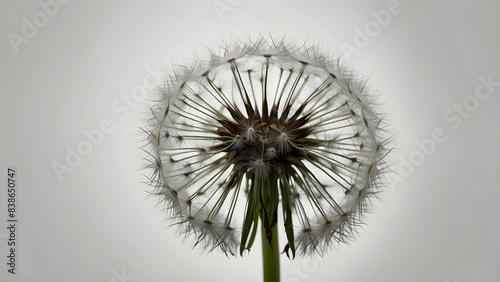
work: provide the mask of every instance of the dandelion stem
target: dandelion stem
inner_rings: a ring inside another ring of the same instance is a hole
[[[266,231],[264,227],[264,221],[262,218],[262,224],[261,228],[262,240],[263,262],[263,266],[264,282],[280,282],[280,266],[279,257],[278,234],[277,230],[279,225],[275,225],[272,229],[272,238],[270,243],[266,235]]]

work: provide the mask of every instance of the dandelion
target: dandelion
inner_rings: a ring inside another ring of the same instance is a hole
[[[151,173],[149,177],[155,195],[165,204],[172,225],[178,225],[181,234],[194,238],[194,244],[210,251],[220,250],[227,255],[241,255],[251,249],[259,226],[263,243],[265,281],[279,281],[279,252],[295,258],[296,253],[303,255],[324,254],[336,243],[346,242],[352,238],[365,212],[381,187],[381,174],[387,168],[383,160],[387,152],[386,139],[382,138],[384,126],[382,117],[374,112],[375,103],[365,86],[366,82],[335,60],[311,47],[294,45],[282,40],[278,41],[261,37],[256,41],[246,43],[236,40],[226,45],[222,54],[211,51],[209,59],[196,62],[193,66],[177,68],[160,89],[160,94],[151,109],[151,116],[147,124],[148,157]],[[285,236],[287,243],[282,249],[278,249],[278,234]]]

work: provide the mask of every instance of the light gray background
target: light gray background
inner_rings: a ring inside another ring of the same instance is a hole
[[[119,281],[119,274],[125,274],[128,281],[261,281],[261,263],[259,241],[248,256],[228,259],[220,252],[201,256],[198,249],[192,250],[190,238],[183,243],[167,225],[152,199],[146,199],[136,134],[143,118],[141,107],[128,107],[130,114],[121,116],[110,107],[142,83],[148,68],[168,70],[173,63],[190,62],[194,54],[203,54],[203,44],[213,45],[232,34],[241,37],[271,32],[280,35],[287,32],[290,39],[316,41],[326,50],[338,50],[342,42],[355,46],[356,28],[365,29],[374,19],[373,13],[385,9],[390,1],[230,1],[235,5],[220,18],[213,3],[229,3],[221,1],[73,1],[66,4],[16,52],[7,38],[10,32],[22,35],[23,16],[29,20],[42,9],[37,1],[1,1],[1,18],[0,187],[0,281]],[[340,246],[323,259],[282,259],[283,281],[332,281],[345,282],[384,281],[499,281],[500,248],[499,133],[500,87],[496,87],[489,98],[480,102],[476,110],[455,130],[443,118],[443,113],[473,94],[481,76],[500,82],[500,34],[498,29],[500,6],[497,1],[400,1],[400,13],[392,15],[390,23],[370,38],[369,44],[346,60],[370,78],[370,84],[390,113],[391,122],[398,133],[394,161],[408,160],[419,149],[414,140],[430,139],[433,129],[441,128],[448,138],[399,182],[389,185],[382,202],[375,202],[375,212],[366,218],[367,224],[353,244]],[[18,183],[18,274],[14,277],[6,273],[6,169],[9,165],[16,168]],[[72,172],[63,175],[63,182],[59,182],[51,166],[53,161],[65,163],[66,145],[75,148],[85,137],[81,131],[94,129],[107,117],[115,127]],[[398,173],[402,171],[400,163],[392,168]]]

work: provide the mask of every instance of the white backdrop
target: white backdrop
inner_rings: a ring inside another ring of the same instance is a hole
[[[176,237],[153,200],[146,197],[137,133],[141,122],[144,98],[141,91],[175,63],[188,63],[198,54],[204,55],[204,45],[215,45],[232,34],[242,38],[261,33],[286,34],[295,41],[318,42],[322,49],[341,54],[370,80],[370,86],[380,94],[380,100],[389,110],[389,117],[397,133],[397,149],[393,155],[396,164],[382,202],[377,202],[355,242],[335,249],[326,258],[289,260],[282,256],[282,281],[335,281],[340,282],[391,281],[498,281],[500,254],[499,158],[500,60],[499,5],[497,1],[412,1],[408,0],[346,1],[260,1],[243,0],[177,1],[3,1],[0,8],[1,29],[0,174],[0,281],[261,281],[261,255],[258,241],[250,254],[242,258],[227,258],[221,253],[201,254],[198,249],[191,250],[191,241]],[[16,275],[8,274],[9,239],[11,234],[7,227],[7,168],[16,169]]]

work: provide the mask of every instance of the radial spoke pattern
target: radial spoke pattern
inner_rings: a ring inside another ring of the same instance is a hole
[[[222,56],[216,56],[198,70],[176,75],[162,91],[162,101],[154,107],[148,135],[151,147],[148,153],[153,173],[150,178],[156,194],[165,202],[173,221],[187,235],[194,234],[196,243],[213,250],[219,248],[227,254],[235,254],[251,246],[247,242],[251,228],[255,228],[254,216],[259,213],[268,214],[270,220],[265,228],[272,228],[277,222],[278,205],[282,205],[284,222],[288,243],[285,250],[299,250],[302,254],[321,253],[328,249],[332,242],[341,242],[351,237],[363,211],[369,206],[370,197],[378,191],[380,171],[385,168],[382,160],[386,150],[380,135],[381,120],[372,110],[371,98],[364,88],[364,84],[337,63],[308,50],[293,50],[283,44],[261,42],[248,46],[239,46]]]

